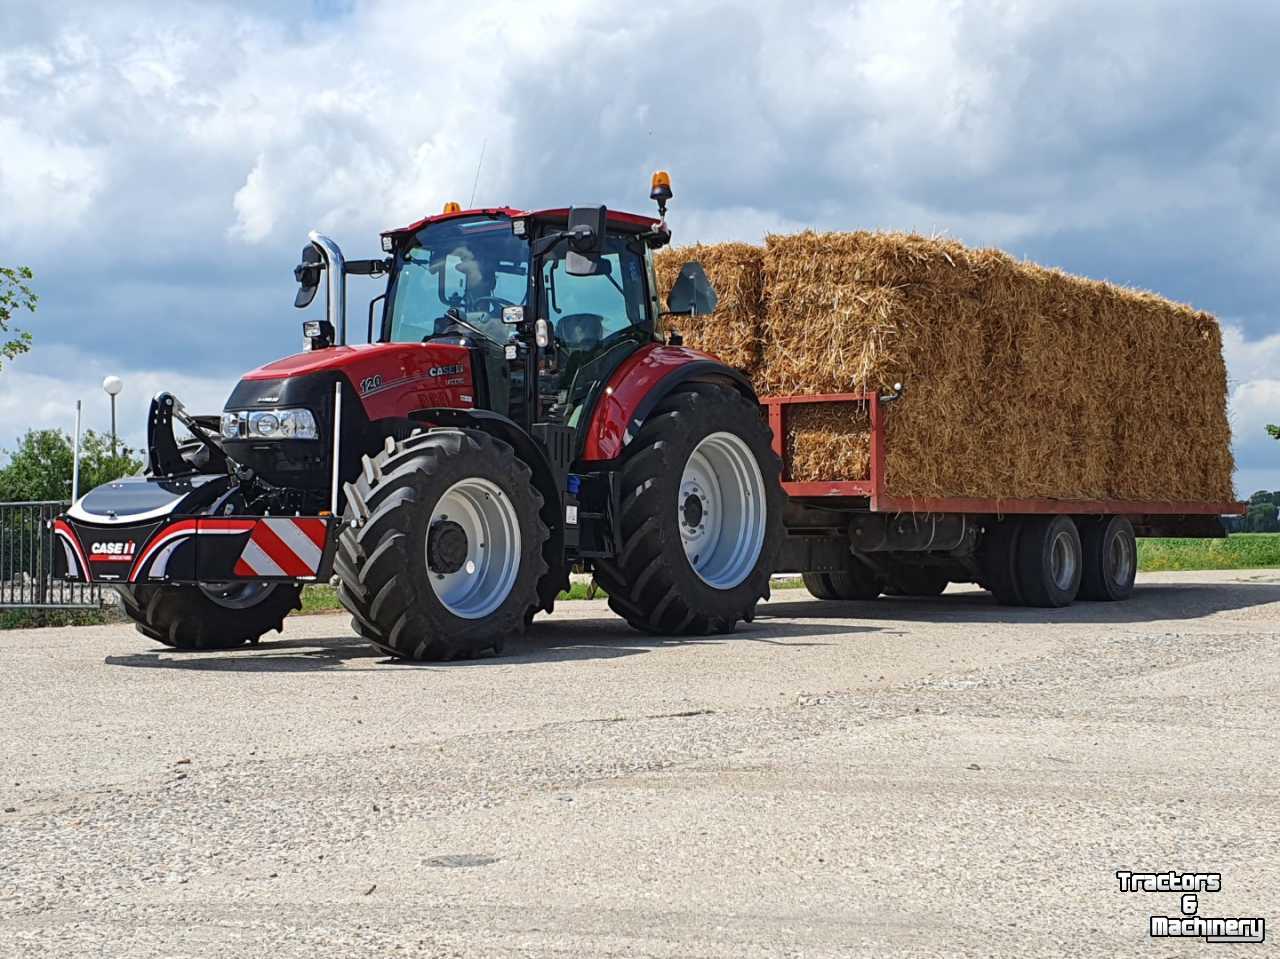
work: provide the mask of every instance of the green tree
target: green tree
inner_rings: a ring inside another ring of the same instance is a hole
[[[30,430],[22,437],[17,448],[9,453],[9,461],[0,471],[0,501],[60,500],[69,499],[73,468],[73,443],[71,437],[59,429]],[[130,448],[121,448],[116,455],[112,455],[110,437],[90,430],[82,436],[81,449],[80,490],[82,494],[96,486],[139,471],[143,464]]]
[[[1266,428],[1269,434],[1276,439],[1280,439],[1280,426],[1272,425],[1268,425]]]
[[[24,310],[34,314],[38,298],[28,284],[33,278],[33,272],[27,267],[0,267],[0,341],[0,354],[10,360],[30,350],[31,334],[12,326],[16,314]]]

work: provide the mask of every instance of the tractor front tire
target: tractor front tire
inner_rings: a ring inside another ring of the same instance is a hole
[[[374,457],[365,456],[359,478],[346,485],[346,526],[340,535],[335,559],[339,599],[353,617],[353,627],[368,643],[397,658],[440,661],[471,658],[487,651],[500,654],[506,638],[523,634],[529,613],[538,606],[538,581],[548,569],[542,550],[549,533],[539,514],[543,500],[532,483],[532,472],[507,443],[480,431],[436,428],[392,442]]]
[[[752,620],[757,602],[769,595],[769,578],[781,543],[784,495],[780,483],[780,465],[758,407],[731,388],[699,383],[679,387],[656,405],[625,452],[621,469],[620,542],[615,558],[595,561],[595,578],[608,594],[610,607],[636,629],[656,635],[701,635],[732,632],[739,620]]]
[[[149,585],[117,588],[123,610],[142,634],[169,647],[187,651],[205,651],[235,648],[255,641],[271,630],[282,631],[284,618],[292,611],[301,608],[300,587],[289,583],[244,583],[192,585]]]

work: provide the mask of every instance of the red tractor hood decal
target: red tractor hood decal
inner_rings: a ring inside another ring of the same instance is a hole
[[[379,343],[370,345],[340,346],[296,354],[267,364],[245,374],[242,378],[250,380],[279,379],[335,369],[348,371],[381,361],[396,363],[405,353],[420,354],[427,348],[418,344],[392,343]],[[467,352],[464,348],[446,344],[430,344],[434,348],[442,348],[462,355]]]
[[[244,375],[241,382],[280,380],[333,371],[345,377],[361,401],[370,420],[405,417],[418,410],[435,407],[467,409],[475,405],[471,350],[454,342],[386,343],[333,347],[294,355],[265,365]]]

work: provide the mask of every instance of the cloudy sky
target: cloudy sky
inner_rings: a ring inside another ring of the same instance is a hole
[[[162,386],[213,412],[242,371],[295,350],[300,339],[291,272],[309,227],[335,235],[350,257],[376,254],[377,232],[469,197],[483,147],[477,203],[535,206],[595,201],[646,212],[648,173],[670,168],[678,195],[670,213],[677,240],[757,239],[771,229],[885,227],[941,232],[1096,277],[1151,289],[1218,314],[1226,333],[1240,489],[1280,488],[1280,445],[1264,436],[1263,423],[1280,421],[1280,80],[1276,57],[1280,4],[1255,2],[881,0],[877,2],[700,3],[450,2],[33,2],[0,3],[0,264],[30,264],[41,296],[33,352],[0,370],[0,447],[31,426],[70,426],[74,399],[85,400],[88,426],[106,424],[102,375],[123,375],[122,431],[140,443],[147,397]],[[360,278],[350,281],[357,316],[374,289]]]

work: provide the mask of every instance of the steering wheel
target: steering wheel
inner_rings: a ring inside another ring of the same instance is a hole
[[[488,312],[492,313],[493,311],[481,305],[485,303],[491,303],[496,304],[498,308],[497,313],[500,314],[503,308],[517,305],[510,301],[496,296],[481,296],[475,298],[472,302],[473,306],[484,309]]]

